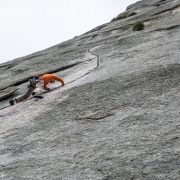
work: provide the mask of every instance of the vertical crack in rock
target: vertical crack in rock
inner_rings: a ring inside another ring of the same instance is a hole
[[[85,179],[102,180],[125,179],[131,180],[144,179],[180,179],[180,158],[179,154],[180,130],[180,64],[179,57],[180,39],[179,22],[180,8],[170,9],[180,4],[180,0],[172,0],[160,1],[172,3],[158,7],[153,5],[161,0],[143,0],[132,5],[128,11],[138,11],[137,16],[98,27],[76,38],[39,52],[2,65],[1,69],[0,86],[1,90],[27,78],[36,72],[43,73],[59,71],[56,74],[64,78],[69,85],[46,94],[43,100],[33,99],[19,108],[19,104],[0,111],[0,119],[16,107],[16,111],[6,116],[0,123],[0,179],[26,179],[30,180],[41,179],[59,180],[70,179],[87,180]],[[146,22],[146,30],[133,33],[130,27],[136,21]],[[29,71],[24,71],[16,77],[12,71],[24,69],[24,67],[29,67]],[[152,17],[152,14],[160,13],[168,8],[169,12]],[[0,102],[0,108],[9,103],[5,100]],[[80,42],[83,46],[77,46]],[[103,65],[100,59],[104,60]],[[67,69],[57,69],[63,67]],[[42,56],[34,57],[41,54]]]
[[[92,52],[90,48],[88,51],[88,52],[95,56],[96,56],[97,60],[97,64],[96,68],[99,67],[99,63],[100,65],[99,61],[100,63],[99,56],[99,55]]]

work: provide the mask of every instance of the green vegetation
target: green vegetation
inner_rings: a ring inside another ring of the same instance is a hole
[[[139,31],[144,29],[145,27],[144,23],[142,22],[138,22],[136,23],[132,26],[132,30],[135,31]]]

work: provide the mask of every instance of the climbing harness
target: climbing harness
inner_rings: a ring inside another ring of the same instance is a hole
[[[5,114],[4,115],[0,115],[0,121],[6,116],[10,114],[25,103],[27,101],[33,98],[33,97],[31,97],[27,99],[22,102],[15,107]],[[29,80],[29,82],[28,87],[35,88],[33,85],[36,81],[39,81],[38,78],[39,75],[36,76]],[[100,61],[99,55],[94,53],[89,49],[88,52],[97,57],[97,65],[95,69],[98,67],[99,67]],[[94,70],[92,70],[90,71],[84,75],[79,78],[76,79],[76,80],[72,80],[72,81],[65,84],[69,84],[83,77],[92,72]],[[40,99],[44,98],[43,96],[39,95],[34,95],[34,99],[35,98],[40,98]],[[99,29],[95,35],[94,34],[92,38],[96,37],[98,35],[99,31]],[[40,94],[43,94],[48,92],[50,91],[46,91],[44,92]],[[8,106],[5,107],[0,109],[1,110],[7,107],[10,107]],[[81,45],[86,41],[84,40]],[[52,88],[55,89],[60,88],[58,87],[56,88]]]

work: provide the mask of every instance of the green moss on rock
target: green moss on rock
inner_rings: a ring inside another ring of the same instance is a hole
[[[144,30],[145,26],[143,22],[138,22],[136,23],[132,26],[132,30],[135,31],[137,31]]]

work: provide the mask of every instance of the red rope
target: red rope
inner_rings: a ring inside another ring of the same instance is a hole
[[[0,121],[6,116],[10,114],[14,111],[16,110],[14,109],[16,109],[22,105],[28,100],[32,98],[29,98],[25,100],[15,107],[10,110],[10,111],[3,115],[0,119]]]

